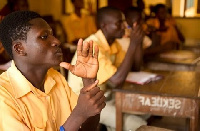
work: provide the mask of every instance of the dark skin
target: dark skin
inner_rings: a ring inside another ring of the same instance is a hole
[[[130,71],[134,61],[135,56],[135,52],[138,45],[142,42],[144,34],[143,35],[142,25],[140,24],[134,24],[131,26],[135,29],[133,30],[132,31],[130,37],[130,43],[129,47],[127,51],[124,59],[120,66],[117,69],[117,71],[108,81],[109,84],[114,87],[119,87],[122,85],[126,78],[129,71]],[[125,27],[123,23],[122,16],[121,12],[110,12],[106,17],[104,22],[101,23],[100,27],[107,40],[110,45],[113,43],[116,38],[122,38],[122,37],[124,34]]]
[[[96,76],[98,69],[98,60],[97,62],[98,54],[98,47],[96,47],[93,55],[92,47],[93,43],[91,42],[86,42],[83,46],[83,41],[81,40],[79,41],[77,49],[79,52],[78,58],[79,62],[72,69],[69,63],[62,62],[62,57],[63,55],[60,46],[60,41],[53,36],[52,30],[48,24],[41,18],[37,18],[30,21],[32,25],[30,29],[27,34],[27,40],[19,40],[13,41],[13,59],[17,67],[26,78],[37,88],[44,92],[45,91],[44,87],[45,77],[48,70],[54,66],[58,66],[60,64],[71,71],[76,70],[74,74],[83,78],[84,83],[84,87],[83,87],[79,96],[77,104],[71,114],[66,120],[66,121],[63,125],[66,131],[76,131],[80,130],[81,125],[83,131],[95,131],[97,127],[99,120],[99,115],[101,111],[105,106],[105,99],[104,94],[97,86],[99,80],[96,80]],[[86,67],[84,72],[82,68],[77,67],[82,66]]]
[[[160,22],[160,28],[156,31],[162,31],[160,32],[165,31],[169,28],[165,25],[165,21],[167,17],[167,13],[166,8],[159,8],[157,12],[156,11],[156,16],[159,20]],[[178,29],[177,25],[174,25],[175,28],[179,38],[181,41],[182,42],[186,41],[185,40],[184,36],[183,35],[179,29]]]
[[[84,6],[83,0],[75,0],[73,3],[74,7],[74,11],[77,16],[80,17],[81,17],[81,9],[85,7]],[[71,42],[75,45],[77,44],[79,39],[76,39]],[[83,39],[84,39],[84,38],[83,37]]]
[[[82,0],[74,0],[73,4],[74,6],[75,14],[80,17],[81,17],[81,9],[84,8],[84,1]]]
[[[84,0],[74,0],[73,4],[74,6],[74,10],[75,14],[79,17],[81,17],[81,9],[84,8]],[[79,39],[76,39],[71,42],[75,45],[77,45]],[[90,1],[88,1],[88,3],[89,9],[92,9],[92,5]],[[92,16],[92,13],[93,15],[92,10],[89,10],[89,11]],[[86,38],[81,38],[84,39]]]
[[[143,63],[143,53],[142,42],[139,44],[138,44],[135,50],[135,55],[133,56],[135,56],[133,64],[131,71],[140,71],[141,67]],[[134,28],[138,23],[139,25],[143,23],[142,16],[143,15],[139,12],[135,13],[137,12],[132,12],[131,14],[126,16],[126,21],[128,25],[132,27],[132,30],[134,30]]]
[[[157,17],[160,22],[160,26],[159,29],[155,29],[155,27],[150,26],[149,29],[150,36],[152,40],[152,46],[148,48],[144,51],[144,55],[152,55],[157,54],[170,50],[177,49],[179,45],[176,43],[172,41],[170,41],[167,43],[163,45],[160,45],[160,39],[161,39],[159,35],[158,36],[157,32],[163,32],[167,31],[169,27],[168,28],[165,24],[165,22],[167,18],[167,12],[165,7],[162,7],[158,9],[156,13],[156,19]],[[184,36],[183,35],[179,29],[178,29],[177,25],[174,25],[174,27],[181,42],[184,42],[185,40]]]

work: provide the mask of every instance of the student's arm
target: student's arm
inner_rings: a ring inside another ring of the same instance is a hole
[[[178,25],[174,25],[174,27],[176,30],[178,37],[179,38],[181,42],[185,42],[185,37],[184,36],[177,26]]]
[[[105,97],[102,97],[103,93],[96,85],[98,84],[98,81],[97,81],[91,85],[87,87],[82,88],[80,93],[76,107],[74,109],[71,114],[63,125],[63,126],[65,129],[65,131],[79,131],[77,130],[86,131],[95,131],[99,122],[99,115],[101,111],[105,106],[104,100],[105,102]]]
[[[174,27],[177,33],[179,39],[183,44],[185,41],[185,37],[184,36],[178,27],[176,22],[174,18],[172,16],[170,19],[170,22]]]
[[[75,65],[72,65],[68,63],[61,63],[61,65],[65,68],[70,70],[73,74],[77,76],[82,77],[84,86],[81,90],[79,96],[77,105],[72,112],[70,116],[67,120],[63,126],[64,126],[66,130],[73,131],[77,131],[81,126],[81,131],[95,131],[97,128],[99,121],[100,115],[99,115],[101,111],[105,106],[105,99],[103,91],[100,90],[97,86],[98,82],[96,79],[97,72],[99,67],[98,60],[98,47],[95,47],[95,52],[93,56],[93,45],[92,41],[84,43],[84,46],[82,40],[79,40],[77,50],[77,60]]]
[[[112,86],[117,87],[121,85],[125,80],[129,71],[130,71],[134,61],[136,49],[139,44],[142,44],[142,42],[144,35],[142,28],[142,24],[138,24],[134,23],[133,26],[135,25],[135,26],[131,33],[130,38],[130,44],[125,56],[124,60],[123,61],[117,70],[117,72],[110,78],[108,82],[111,83]]]
[[[140,71],[141,69],[141,67],[143,63],[143,51],[142,44],[139,44],[136,48],[135,53],[134,57],[135,55],[134,59],[131,71]]]

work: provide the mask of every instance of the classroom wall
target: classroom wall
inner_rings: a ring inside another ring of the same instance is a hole
[[[175,16],[179,16],[183,17],[184,15],[184,8],[185,0],[174,0],[172,4],[172,11],[173,9],[172,15]]]
[[[61,6],[62,8],[62,3],[61,1],[63,0],[28,0],[29,4],[30,10],[37,12],[42,15],[52,15],[56,18],[54,19],[60,19],[58,18],[62,15],[61,10],[62,12]],[[0,9],[5,6],[5,5],[7,2],[7,0],[0,0]]]
[[[35,11],[42,15],[53,15],[55,19],[59,19],[61,17],[62,13],[62,8],[61,8],[62,3],[61,1],[63,0],[27,0],[29,1],[30,9],[30,10]]]
[[[59,20],[63,15],[62,14],[62,8],[61,10],[62,4],[62,0],[28,0],[30,5],[30,10],[36,11],[42,15],[53,15],[55,19]],[[200,18],[176,18],[177,23],[180,29],[183,33],[185,35],[186,39],[200,39],[200,23]],[[99,0],[99,6],[102,7],[107,5],[107,0]],[[0,0],[0,8],[1,8],[5,5],[7,0]],[[154,0],[155,4],[158,3],[165,3],[165,0]],[[148,0],[145,0],[146,4],[146,6],[149,6]],[[71,8],[73,7],[69,7],[73,5],[67,4],[70,6],[66,8],[72,9]],[[69,1],[71,0],[67,0]],[[182,0],[178,0],[180,1]]]
[[[186,38],[186,40],[190,41],[191,40],[195,40],[200,41],[200,23],[199,25],[200,21],[200,18],[176,18],[176,21],[178,26],[183,33]]]
[[[145,12],[146,14],[150,14],[149,6],[150,7],[151,5],[162,4],[160,3],[165,4],[166,2],[166,0],[144,0],[145,4]]]

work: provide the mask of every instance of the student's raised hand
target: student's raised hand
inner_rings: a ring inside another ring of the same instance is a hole
[[[138,44],[142,44],[142,43],[144,36],[144,32],[142,26],[142,24],[140,23],[135,22],[134,24],[133,22],[132,29],[130,36],[131,43]]]
[[[83,87],[80,92],[77,104],[74,110],[74,113],[79,117],[83,117],[81,118],[87,119],[88,117],[96,115],[100,113],[103,108],[104,108],[106,104],[105,103],[106,97],[105,99],[104,93],[98,86],[97,88],[98,81],[97,79],[94,83],[87,87]]]
[[[98,54],[99,50],[97,46],[95,46],[94,54],[93,51],[93,41],[85,42],[83,45],[83,41],[81,38],[78,42],[77,49],[77,60],[75,65],[71,65],[70,63],[62,62],[61,61],[60,66],[65,68],[69,70],[73,74],[79,77],[86,78],[96,78],[97,72],[99,67],[98,58]]]

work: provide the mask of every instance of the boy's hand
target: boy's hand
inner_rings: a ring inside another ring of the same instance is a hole
[[[142,44],[142,43],[144,36],[144,32],[142,26],[142,25],[140,22],[139,24],[135,22],[134,24],[133,22],[132,29],[130,36],[130,39],[131,43],[135,44],[139,45],[137,44]]]
[[[80,117],[80,116],[86,119],[91,116],[93,116],[100,113],[103,108],[104,108],[106,104],[105,103],[105,99],[104,92],[99,89],[99,87],[97,87],[98,81],[97,79],[94,83],[87,87],[83,87],[80,92],[77,104],[74,110],[76,113],[76,115]]]
[[[72,72],[72,74],[73,74],[79,77],[86,78],[96,78],[97,72],[99,67],[98,58],[98,54],[99,50],[97,46],[95,46],[94,55],[93,52],[93,41],[85,42],[83,45],[83,41],[81,38],[78,42],[77,51],[77,60],[75,65],[71,65],[70,63],[62,62],[61,61],[60,66],[65,68]]]

